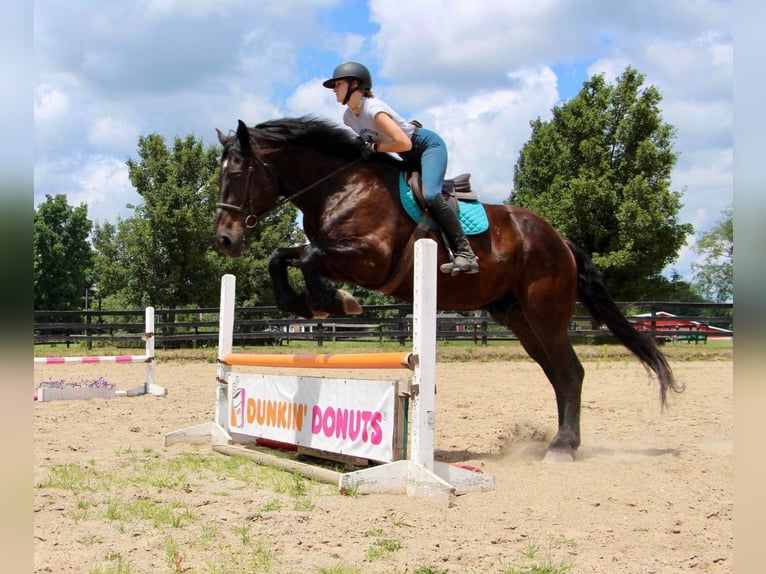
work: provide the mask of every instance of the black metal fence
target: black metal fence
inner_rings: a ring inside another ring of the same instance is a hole
[[[365,307],[363,315],[349,317],[334,317],[323,320],[308,320],[284,316],[274,307],[242,307],[235,310],[234,344],[245,346],[270,345],[288,345],[294,341],[315,341],[318,347],[329,341],[386,342],[397,341],[404,346],[412,339],[412,305],[381,305]],[[94,346],[142,347],[140,337],[145,329],[143,309],[119,311],[34,311],[34,344],[85,344],[89,350]],[[733,336],[733,304],[665,302],[618,303],[638,330],[647,332],[661,342],[674,341],[706,342],[708,338]],[[155,309],[155,348],[210,347],[217,345],[219,308],[199,308],[195,309]],[[437,339],[463,341],[485,346],[489,341],[515,340],[513,332],[495,323],[484,312],[466,313],[440,313],[437,318]],[[586,311],[578,304],[570,324],[570,335],[577,339],[595,342],[607,342],[612,337],[609,331],[594,324]]]

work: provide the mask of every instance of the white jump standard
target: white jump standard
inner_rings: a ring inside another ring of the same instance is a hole
[[[385,463],[338,476],[338,489],[360,493],[399,493],[428,498],[451,505],[460,493],[494,489],[494,477],[434,460],[436,337],[436,242],[422,238],[415,245],[412,353],[372,353],[364,355],[298,355],[278,358],[279,366],[322,368],[407,368],[413,372],[409,381],[365,381],[357,379],[323,379],[308,377],[284,377],[233,372],[232,366],[243,365],[275,366],[268,355],[232,354],[234,319],[235,279],[231,274],[222,277],[217,377],[214,421],[169,433],[165,437],[166,447],[178,442],[213,443],[214,449],[231,454],[223,445],[253,443],[260,437],[328,452],[361,457]],[[404,425],[406,397],[411,399],[409,458],[399,447],[406,444],[408,430]],[[271,410],[273,433],[268,424],[257,426],[267,420],[267,408]],[[356,431],[357,442],[345,441],[347,432]],[[252,433],[242,422],[243,417],[255,425]],[[332,409],[327,406],[342,403],[343,408]],[[377,441],[371,441],[369,433],[376,433]],[[243,397],[246,392],[248,397],[246,406]],[[352,417],[356,414],[356,428]]]
[[[84,364],[111,363],[123,364],[132,363],[145,363],[145,377],[144,384],[128,390],[114,392],[115,396],[136,396],[146,394],[165,396],[168,390],[154,382],[154,364],[155,360],[154,341],[154,307],[145,307],[145,330],[141,338],[145,344],[145,354],[135,355],[94,356],[34,357],[34,364],[56,365],[78,363]],[[39,388],[38,393],[38,400],[42,402],[46,401],[46,393],[51,396],[55,395],[56,389],[49,389]]]

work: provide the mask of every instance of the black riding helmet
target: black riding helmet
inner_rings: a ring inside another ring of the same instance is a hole
[[[359,83],[358,87],[352,88],[349,82],[349,87],[343,101],[344,106],[347,103],[351,95],[355,90],[360,89],[364,90],[372,88],[372,78],[368,69],[362,64],[355,62],[345,62],[336,67],[331,78],[323,82],[323,86],[330,89],[334,87],[335,80],[340,79],[356,79]]]

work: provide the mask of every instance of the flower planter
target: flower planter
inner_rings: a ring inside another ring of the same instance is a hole
[[[37,400],[41,402],[59,400],[85,400],[95,398],[109,399],[115,397],[115,389],[102,387],[79,387],[49,388],[41,387],[37,389]]]

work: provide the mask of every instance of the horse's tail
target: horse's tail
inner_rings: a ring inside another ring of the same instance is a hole
[[[659,382],[661,405],[665,406],[668,388],[678,393],[684,390],[683,385],[675,381],[672,371],[665,356],[660,350],[652,337],[635,329],[615,303],[598,273],[592,261],[582,249],[571,241],[566,241],[576,261],[577,269],[577,289],[578,297],[596,321],[607,326],[611,333],[649,369],[654,372]]]

